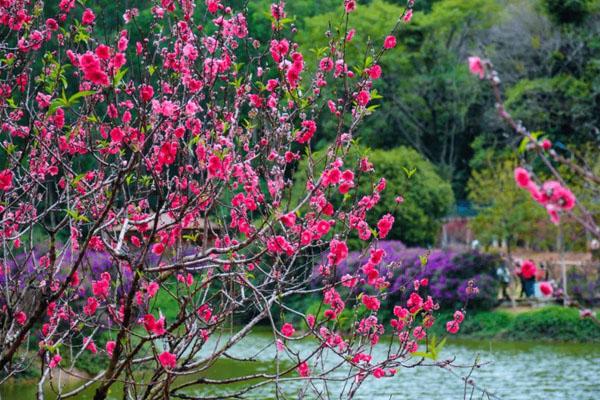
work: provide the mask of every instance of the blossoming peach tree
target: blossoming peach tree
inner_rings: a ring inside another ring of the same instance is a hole
[[[345,48],[352,39],[350,16],[356,2],[344,0],[341,29],[329,35],[329,44],[314,67],[307,67],[282,2],[270,6],[271,38],[264,43],[254,38],[244,15],[220,1],[163,0],[152,3],[150,23],[141,24],[138,9],[123,9],[123,25],[115,34],[97,33],[98,12],[72,0],[61,0],[54,16],[40,0],[0,0],[0,111],[2,115],[0,173],[0,368],[2,382],[31,368],[39,369],[38,398],[50,390],[66,400],[92,389],[95,399],[104,399],[117,384],[124,398],[214,398],[194,394],[206,384],[236,384],[235,388],[215,398],[241,396],[266,385],[300,381],[298,397],[324,396],[328,378],[346,381],[336,396],[352,397],[367,377],[392,377],[400,367],[424,364],[448,366],[452,363],[433,361],[440,346],[428,336],[437,302],[427,295],[427,281],[417,281],[407,288],[407,302],[394,305],[392,321],[384,321],[377,315],[390,280],[376,269],[383,255],[376,242],[386,236],[395,220],[391,214],[382,215],[376,227],[369,226],[364,218],[385,193],[385,180],[375,178],[377,169],[366,157],[349,158],[359,123],[372,111],[372,84],[382,74],[377,62],[383,53],[394,48],[398,25],[410,21],[412,0],[386,39],[374,40],[361,66],[346,64]],[[205,378],[218,360],[235,357],[230,351],[260,323],[271,327],[274,373],[242,374],[222,380]],[[324,171],[316,173],[310,145],[323,113],[337,120],[337,136],[326,152]],[[348,235],[360,236],[370,260],[359,270],[336,280],[335,268],[348,256]],[[290,297],[320,295],[324,312],[313,316],[287,303]],[[293,170],[302,158],[308,159],[305,189],[300,199],[291,198]],[[92,355],[104,368],[92,377],[76,369],[78,358]],[[59,380],[61,373],[78,377],[80,384],[66,390]],[[459,310],[452,321],[439,321],[455,334],[464,318]],[[340,316],[344,311],[353,317],[350,332],[340,331]],[[319,286],[310,285],[313,263],[321,259]],[[360,179],[372,181],[372,191],[362,195],[355,190]],[[387,334],[384,357],[373,357],[372,349]],[[295,351],[295,343],[307,339],[314,349],[309,354]],[[176,306],[177,312],[167,318],[159,307],[166,302]],[[108,267],[97,266],[99,256],[109,260]],[[224,337],[224,327],[234,323],[236,328]],[[323,364],[326,356],[337,357],[334,364]],[[333,196],[344,196],[334,206]]]

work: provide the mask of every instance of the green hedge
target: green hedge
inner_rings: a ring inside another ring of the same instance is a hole
[[[578,310],[570,308],[565,308],[558,306],[549,306],[539,309],[516,314],[504,311],[474,312],[467,313],[465,320],[462,324],[458,337],[489,338],[511,340],[575,341],[580,342],[600,342],[600,327],[590,320],[580,318]],[[440,313],[432,332],[438,335],[445,334],[445,323],[453,317],[451,313]]]
[[[524,339],[540,337],[545,338],[556,338],[567,341],[600,341],[600,327],[595,324],[589,319],[580,319],[578,310],[574,309],[567,309],[555,306],[521,314],[515,316],[510,334],[517,339]]]

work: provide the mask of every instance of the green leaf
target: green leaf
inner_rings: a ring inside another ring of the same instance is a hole
[[[17,147],[15,144],[11,143],[6,146],[6,150],[9,155],[14,153]]]
[[[371,98],[371,100],[382,99],[383,97],[383,96],[379,94],[379,92],[375,89],[373,89],[370,94]]]
[[[113,86],[118,86],[121,81],[125,75],[128,70],[128,68],[124,68],[119,70],[118,70],[113,79]]]
[[[263,91],[267,88],[266,87],[263,83],[263,82],[260,81],[256,81],[255,83],[256,87],[260,90],[258,91]]]
[[[198,238],[199,237],[199,233],[195,233],[197,234],[190,234],[182,235],[182,237],[184,240],[191,241],[195,242]]]
[[[90,37],[85,27],[80,24],[76,19],[75,23],[76,35],[75,33],[74,41],[78,43],[81,42],[87,43],[89,41]]]
[[[86,91],[81,91],[69,97],[68,102],[70,106],[73,106],[77,100],[83,97],[86,97],[94,94],[97,92],[90,90]]]
[[[228,83],[231,85],[235,87],[236,89],[240,87],[242,83],[243,79],[243,77],[239,77],[239,78]]]
[[[146,187],[151,185],[152,181],[152,180],[151,176],[145,175],[139,179],[141,185]]]
[[[53,99],[49,107],[48,111],[49,115],[53,115],[59,107],[60,108],[68,108],[69,105],[67,100],[66,100],[62,98],[56,98],[54,99]]]
[[[248,130],[249,130],[253,129],[257,127],[257,125],[252,123],[252,122],[247,119],[244,119],[243,122],[243,126]]]
[[[236,73],[239,72],[244,64],[245,63],[235,63],[233,64],[234,70]]]
[[[403,170],[409,179],[417,172],[417,168],[416,167],[411,169],[407,169],[406,167],[402,167]]]
[[[543,131],[535,131],[530,133],[533,138],[533,139],[537,141],[539,138],[539,137],[543,135]]]
[[[194,144],[195,145],[199,142],[200,138],[200,136],[198,135],[192,137],[189,142],[189,148],[192,149],[193,149]]]
[[[9,59],[5,58],[0,59],[0,62],[8,66],[12,65],[15,61],[18,58],[14,57]]]
[[[86,217],[82,215],[80,215],[76,210],[72,210],[68,209],[66,211],[69,216],[79,222],[90,222],[90,220]]]
[[[447,338],[444,338],[438,345],[437,342],[437,337],[433,336],[430,341],[429,346],[428,345],[429,349],[430,358],[434,360],[438,358],[440,353],[444,347],[446,343]]]
[[[326,47],[321,47],[323,48],[315,48],[309,49],[309,51],[314,53],[315,54],[317,59],[321,58],[327,51],[330,48]]]
[[[518,148],[518,152],[521,154],[522,154],[526,151],[527,145],[528,144],[530,140],[529,137],[524,137],[521,142]]]

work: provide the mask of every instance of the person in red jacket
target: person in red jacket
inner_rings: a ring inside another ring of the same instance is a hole
[[[537,268],[535,264],[532,260],[528,259],[523,262],[521,268],[521,272],[522,278],[524,282],[524,289],[526,297],[530,297],[534,295],[534,287],[535,285]]]

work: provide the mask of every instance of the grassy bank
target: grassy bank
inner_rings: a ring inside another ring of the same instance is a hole
[[[565,308],[557,306],[548,306],[539,309],[516,313],[502,310],[486,311],[479,312],[475,311],[469,312],[461,327],[458,337],[490,339],[515,340],[569,341],[574,342],[600,342],[600,327],[590,320],[580,318],[578,310],[571,308]],[[445,322],[451,319],[452,313],[441,313],[438,317],[439,323],[435,324],[432,333],[443,334]]]
[[[544,307],[530,310],[516,309],[499,309],[487,311],[468,310],[465,321],[461,325],[458,337],[478,339],[562,341],[567,342],[600,342],[600,327],[589,319],[581,319],[577,309],[551,305]],[[319,320],[324,319],[323,315],[325,308],[317,298],[298,297],[292,300],[292,307],[314,315],[318,315]],[[168,320],[173,320],[178,312],[177,304],[172,298],[159,294],[151,310],[156,316],[160,310]],[[445,330],[445,323],[452,319],[452,311],[440,311],[435,313],[437,321],[431,329],[431,333],[439,337],[448,334]],[[343,331],[349,331],[355,318],[352,311],[346,309],[339,318],[338,326]],[[383,306],[379,312],[379,321],[387,321],[393,317],[390,308]],[[293,323],[300,329],[305,323],[293,315],[288,315],[285,320]],[[367,314],[367,310],[363,306],[358,308],[357,313],[359,318]],[[235,323],[243,323],[242,320]]]

